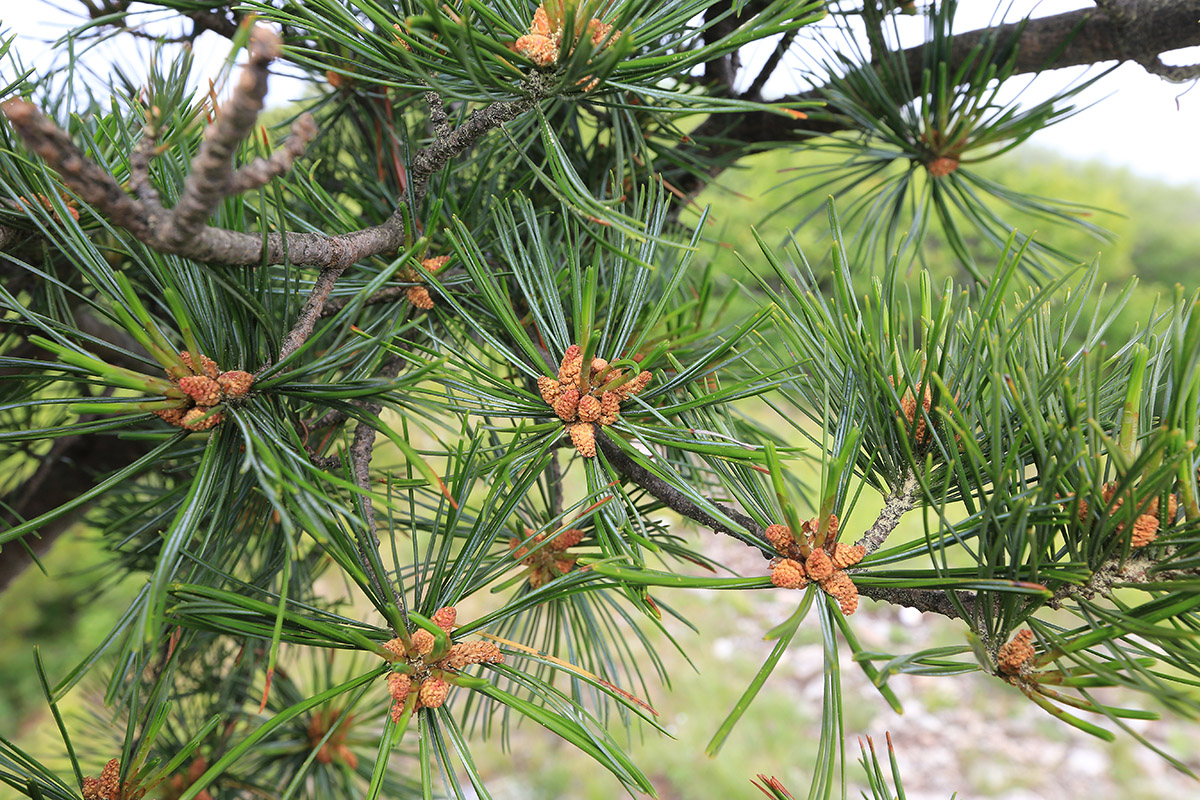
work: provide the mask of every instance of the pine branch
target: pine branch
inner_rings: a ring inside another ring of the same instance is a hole
[[[775,558],[775,552],[745,540],[740,532],[731,529],[676,489],[635,462],[603,434],[597,434],[597,445],[611,465],[625,478],[638,486],[681,515],[715,532],[731,536],[751,547],[756,547],[765,559]],[[912,608],[924,612],[936,613],[951,619],[962,618],[947,591],[870,586],[859,587],[859,594],[874,600]],[[916,491],[907,481],[903,490],[890,497],[876,522],[860,541],[877,540],[881,543],[895,526],[902,514],[911,508]],[[751,518],[718,502],[710,501],[716,509],[760,539],[764,537],[765,531]],[[957,592],[956,596],[970,614],[977,596],[970,592]]]
[[[223,104],[196,159],[177,206],[163,210],[147,187],[148,148],[131,155],[132,183],[143,199],[131,198],[112,176],[81,153],[66,133],[30,103],[20,99],[8,100],[0,108],[28,146],[60,174],[65,182],[89,204],[153,250],[208,263],[244,266],[282,264],[342,269],[368,258],[397,251],[404,243],[404,215],[399,207],[384,223],[339,235],[294,232],[246,233],[204,225],[222,199],[277,175],[294,163],[316,131],[310,122],[300,121],[282,150],[263,162],[254,162],[235,173],[232,164],[237,147],[254,128],[266,91],[267,67],[279,52],[280,42],[275,34],[258,27],[251,34],[250,61],[229,102]],[[527,96],[517,100],[496,102],[474,111],[461,126],[440,136],[414,155],[412,197],[418,206],[433,175],[490,131],[532,109],[544,95],[541,76],[535,73],[526,83]]]
[[[283,361],[303,345],[312,334],[317,320],[321,317],[326,302],[337,280],[347,267],[346,264],[322,269],[295,323],[282,342],[278,360]]]
[[[400,610],[402,626],[393,627],[393,632],[399,635],[408,626],[408,614],[405,599],[385,573],[379,575],[374,566],[379,560],[379,543],[375,510],[371,497],[372,493],[370,467],[377,431],[365,421],[356,426],[348,456],[355,483],[362,492],[359,499],[365,525],[362,537],[357,542],[362,567],[369,577],[380,601],[385,603],[390,598]],[[382,406],[364,402],[363,408],[373,414],[378,414]],[[368,546],[372,548],[375,558],[369,558]],[[404,359],[394,359],[402,364]]]
[[[1200,568],[1155,571],[1161,561],[1142,549],[1131,553],[1126,559],[1116,554],[1100,565],[1084,584],[1064,584],[1054,591],[1053,597],[1045,603],[1050,607],[1058,610],[1066,600],[1080,598],[1089,600],[1099,596],[1107,596],[1126,585],[1187,579],[1195,579],[1200,573]]]

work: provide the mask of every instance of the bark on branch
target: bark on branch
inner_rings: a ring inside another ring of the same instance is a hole
[[[404,227],[401,207],[381,224],[338,235],[292,232],[257,234],[212,227],[205,224],[225,197],[258,187],[288,170],[317,132],[311,118],[301,117],[284,147],[267,159],[260,159],[235,171],[233,165],[238,147],[253,130],[266,92],[269,64],[278,55],[281,43],[277,35],[258,27],[251,33],[249,61],[229,102],[222,105],[194,162],[178,203],[171,210],[161,207],[145,173],[152,148],[140,147],[131,154],[131,185],[141,199],[130,196],[114,177],[84,155],[65,132],[30,103],[20,99],[8,100],[0,108],[26,144],[61,175],[64,181],[90,205],[152,249],[208,263],[246,266],[284,263],[340,271],[361,260],[398,251],[403,244]],[[543,96],[533,75],[524,98],[494,103],[474,111],[459,128],[450,130],[447,124],[439,125],[434,141],[413,156],[413,206],[419,205],[434,174],[492,130],[532,109]],[[157,132],[149,125],[144,133],[151,144]]]

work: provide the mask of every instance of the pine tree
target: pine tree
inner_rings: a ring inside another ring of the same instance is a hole
[[[56,674],[34,664],[62,738],[63,759],[42,763],[0,737],[0,781],[31,798],[489,797],[472,754],[503,745],[518,722],[548,728],[636,793],[656,793],[628,730],[661,736],[653,706],[672,591],[787,595],[795,613],[764,633],[776,646],[744,692],[723,722],[712,719],[714,756],[804,625],[821,630],[825,664],[819,760],[805,768],[817,798],[846,788],[845,729],[840,675],[861,668],[893,707],[895,675],[990,674],[1063,722],[1110,740],[1126,720],[1199,711],[1197,429],[1200,424],[1200,321],[1196,295],[1181,288],[1128,342],[1105,338],[1124,298],[1097,299],[1095,265],[1011,230],[1014,212],[1077,223],[1080,206],[1021,195],[973,169],[1069,114],[1076,87],[1028,108],[995,100],[1006,80],[1058,66],[1131,59],[1172,80],[1194,77],[1194,68],[1164,66],[1158,54],[1200,42],[1200,2],[1131,0],[954,35],[956,3],[681,0],[246,0],[83,1],[91,19],[64,40],[82,53],[62,76],[12,72],[0,91],[0,270],[4,582],[77,519],[100,536],[115,575],[144,581],[115,626],[79,643],[78,666]],[[694,196],[746,154],[793,148],[813,178],[788,203],[831,230],[827,255],[762,240],[735,288],[711,264],[716,230]],[[180,26],[175,44],[211,31],[226,37],[239,64],[212,91],[199,92],[188,49],[163,45],[143,80],[122,75],[80,91],[89,40],[154,38],[146,22],[166,10]],[[863,649],[854,622],[879,602],[955,620],[964,644],[900,655]],[[274,71],[303,75],[312,91],[269,126],[260,112]],[[81,728],[58,704],[98,687],[116,734]],[[759,568],[731,578],[704,553],[715,534],[761,555]],[[922,252],[931,235],[950,247],[961,275],[937,287]],[[872,746],[861,757],[874,797],[903,796],[894,758],[887,777]],[[814,89],[764,100],[771,75],[803,66]],[[897,31],[909,14],[925,20],[924,43],[902,49]],[[865,532],[843,524],[858,503],[883,505]],[[761,775],[754,785],[770,797],[791,797],[781,782]],[[1113,705],[1110,688],[1145,702]]]

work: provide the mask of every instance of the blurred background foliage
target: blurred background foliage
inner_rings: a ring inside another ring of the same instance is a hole
[[[1098,282],[1117,290],[1135,277],[1138,283],[1123,312],[1110,328],[1113,339],[1123,341],[1155,311],[1162,312],[1176,285],[1196,275],[1200,259],[1200,240],[1193,234],[1200,219],[1200,187],[1147,179],[1126,168],[1114,167],[1099,161],[1080,162],[1049,150],[1027,147],[975,167],[981,175],[1022,193],[1054,198],[1084,198],[1095,208],[1085,219],[1111,233],[1111,240],[1102,239],[1081,228],[1049,222],[1006,208],[1004,217],[1020,231],[1076,256],[1080,267],[1099,259]],[[711,257],[730,286],[749,268],[767,278],[772,272],[758,252],[752,229],[756,228],[767,242],[782,245],[792,236],[810,261],[824,263],[829,251],[829,232],[822,212],[827,197],[817,194],[806,197],[807,205],[794,202],[794,198],[819,182],[819,177],[793,178],[797,166],[811,167],[814,153],[802,150],[791,153],[779,150],[748,157],[726,172],[698,198],[697,207],[711,206],[711,238],[724,244],[711,249]],[[953,276],[959,284],[971,281],[937,226],[930,227],[916,263],[926,266],[936,280]],[[979,263],[996,263],[1002,251],[978,239],[970,241]],[[883,265],[856,264],[857,283],[864,288]],[[794,221],[818,212],[808,223],[797,228]],[[748,297],[743,308],[757,307]]]

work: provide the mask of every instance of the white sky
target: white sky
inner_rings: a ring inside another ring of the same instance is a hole
[[[1187,92],[1192,84],[1171,84],[1149,74],[1135,64],[1126,64],[1078,97],[1078,105],[1096,104],[1073,118],[1035,134],[1030,142],[1078,158],[1095,158],[1132,168],[1137,172],[1171,181],[1200,183],[1200,88]],[[18,34],[17,51],[24,64],[45,73],[65,54],[51,50],[48,44],[79,20],[46,0],[0,0],[0,30]],[[137,74],[143,69],[151,46],[148,42],[132,43],[122,36],[122,47],[91,55],[97,70],[107,61],[118,61]],[[199,74],[215,76],[229,50],[226,41],[209,32],[197,42],[196,52]],[[1035,16],[1051,15],[1091,5],[1087,0],[1004,0],[1011,3],[1010,20],[1032,11]],[[1042,75],[1023,96],[1031,103],[1080,78],[1083,69],[1068,69]],[[967,0],[960,9],[956,30],[967,30],[986,25],[997,3]],[[267,103],[274,105],[286,103],[303,92],[300,84],[275,80]],[[1182,64],[1200,61],[1200,47],[1165,56],[1166,63]],[[902,33],[920,35],[921,21],[913,18]],[[76,6],[71,0],[59,0],[59,4],[72,11]],[[774,80],[770,88],[787,89]]]

